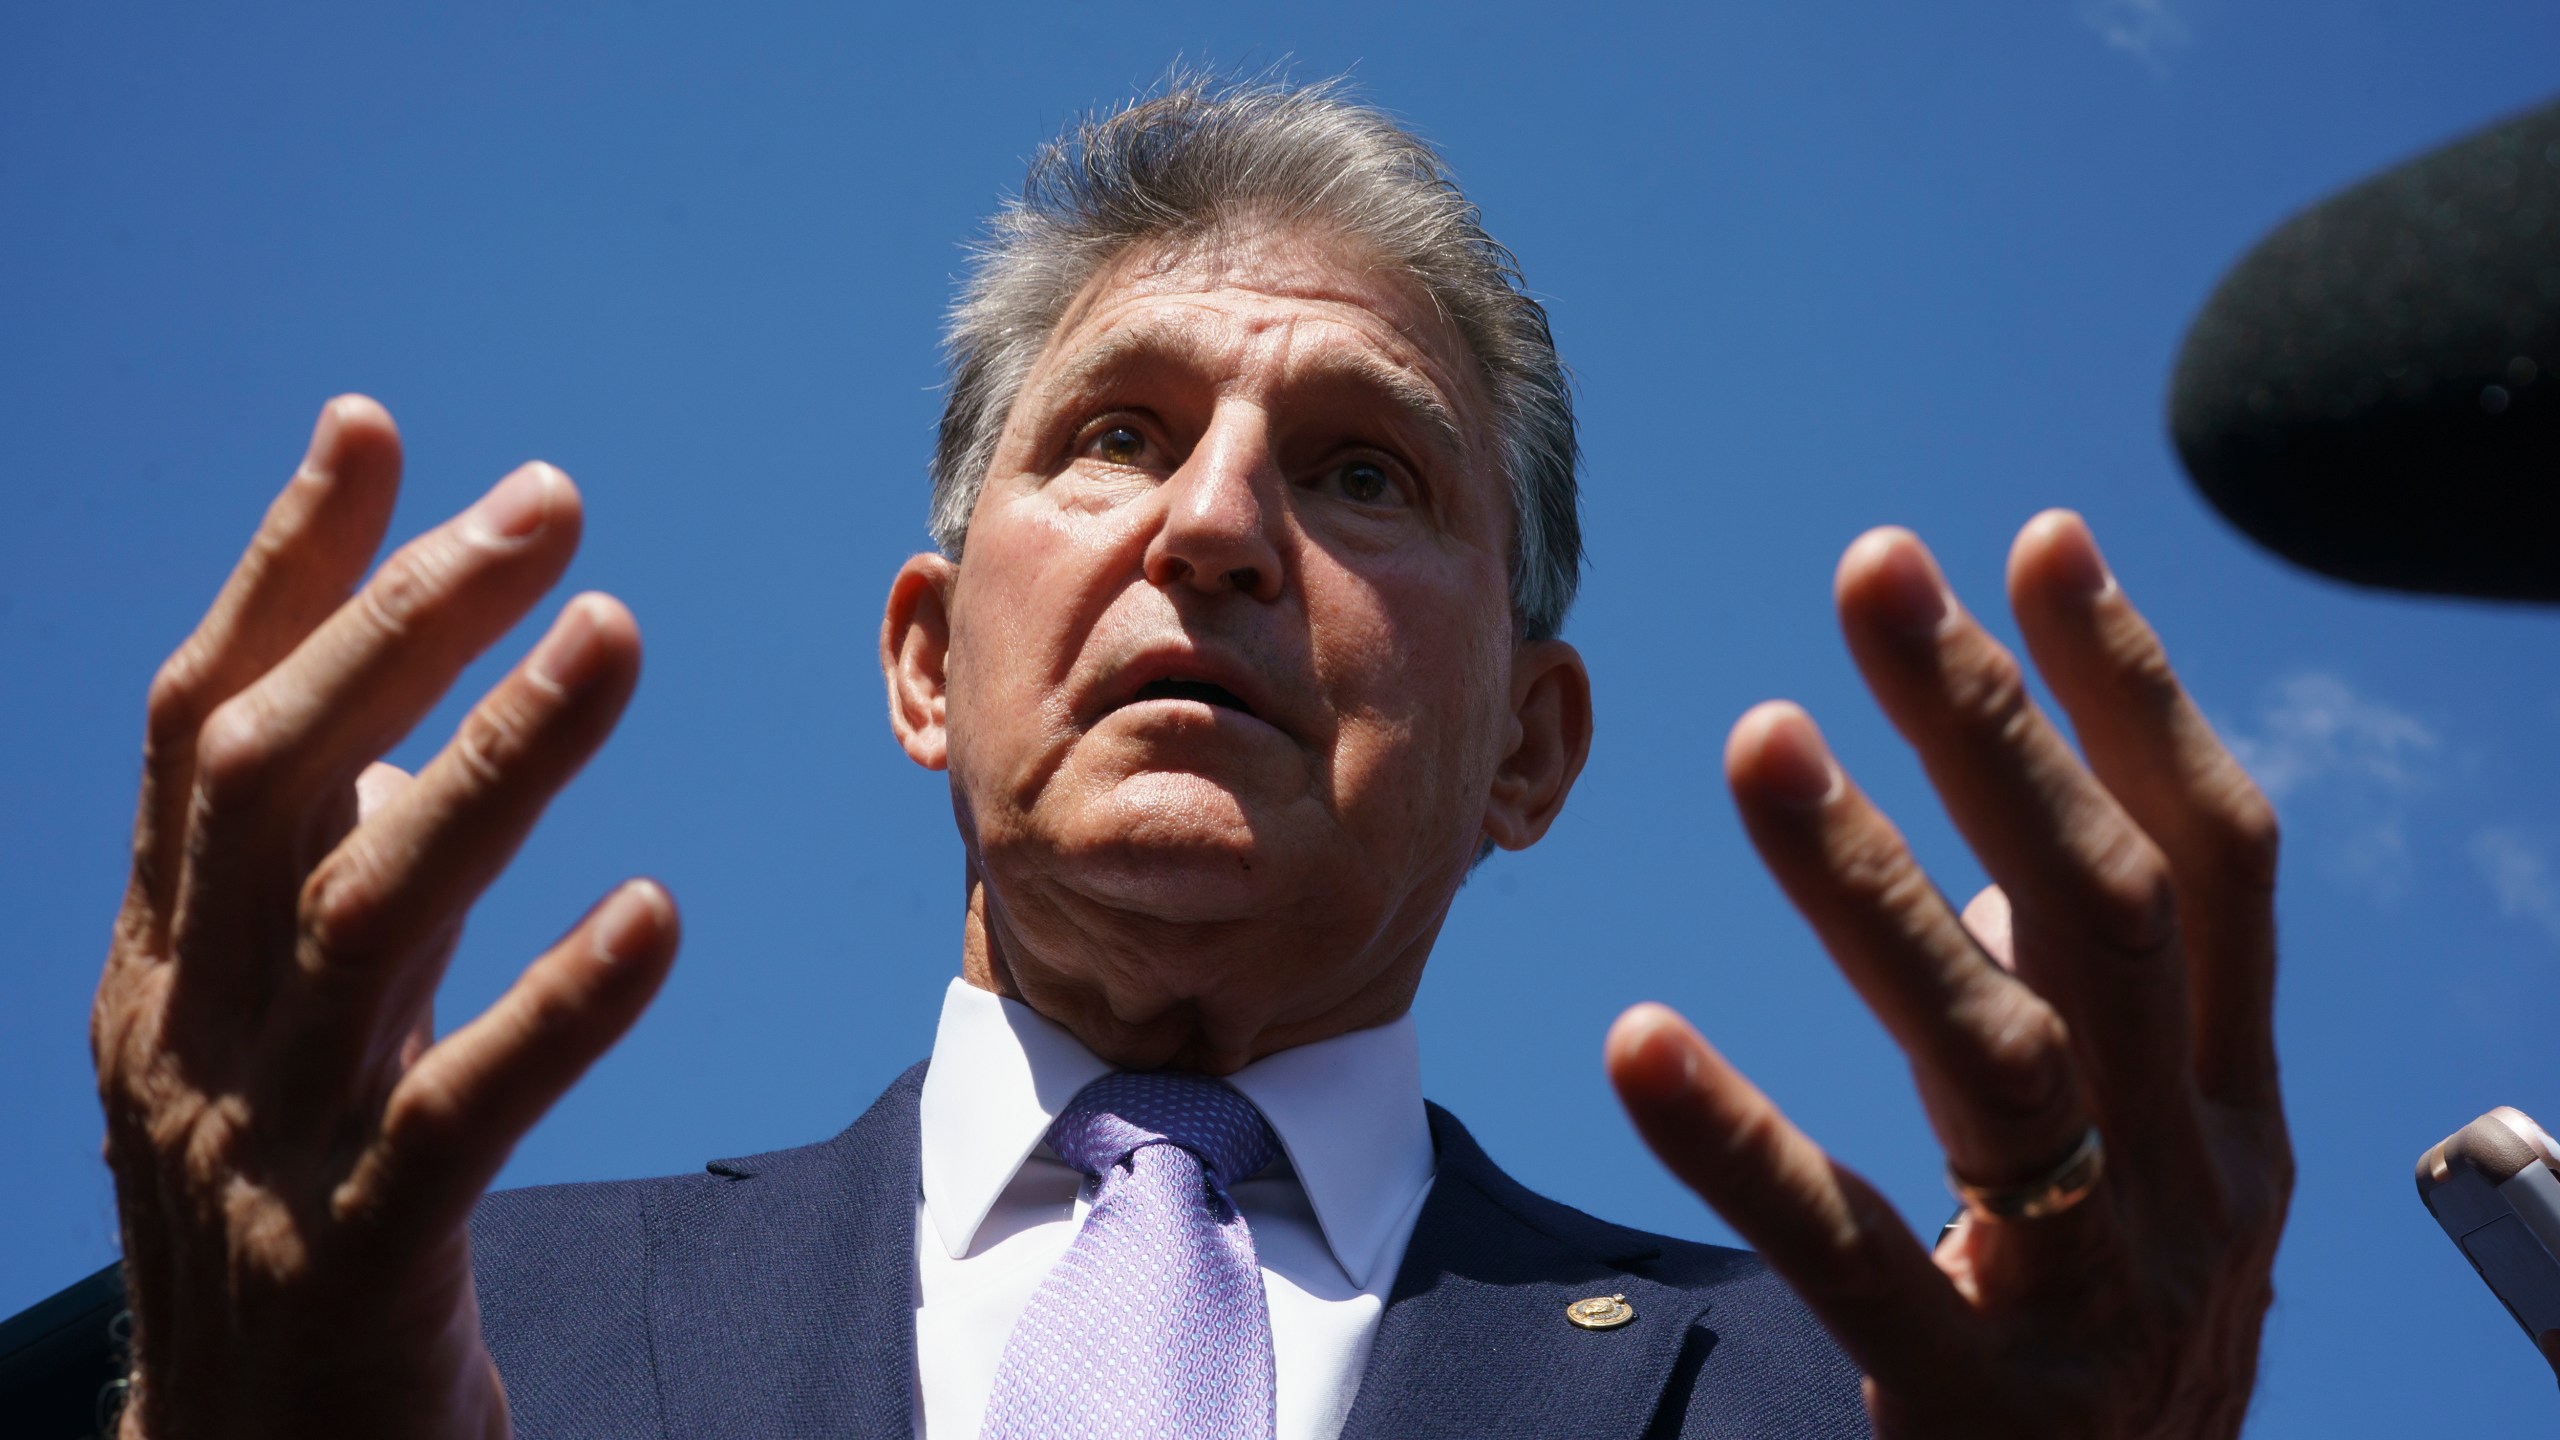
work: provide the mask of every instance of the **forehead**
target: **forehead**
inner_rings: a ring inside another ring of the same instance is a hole
[[[1370,247],[1321,227],[1240,224],[1195,237],[1141,244],[1106,264],[1061,318],[1031,378],[1030,394],[1059,395],[1105,375],[1167,362],[1211,371],[1222,380],[1251,369],[1275,371],[1294,381],[1361,383],[1454,430],[1471,430],[1483,411],[1473,359],[1457,332],[1418,283]]]

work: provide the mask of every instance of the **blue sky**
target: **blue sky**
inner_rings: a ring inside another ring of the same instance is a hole
[[[1428,1087],[1530,1184],[1620,1221],[1712,1239],[1728,1232],[1653,1165],[1615,1109],[1597,1065],[1607,1019],[1640,997],[1679,1005],[1820,1138],[1930,1227],[1948,1207],[1903,1065],[1750,857],[1715,768],[1724,730],[1755,699],[1800,699],[1959,897],[1980,883],[1905,752],[1862,697],[1827,610],[1832,560],[1868,524],[1913,525],[1989,612],[2010,534],[2042,505],[2079,507],[2289,821],[2281,1037],[2302,1170],[2252,1435],[2429,1432],[2458,1385],[2470,1428],[2548,1425],[2553,1381],[2413,1197],[2413,1157],[2495,1102],[2560,1117],[2560,615],[2351,594],[2250,552],[2187,491],[2164,444],[2160,399],[2182,327],[2224,266],[2283,215],[2363,172],[2560,90],[2560,9],[2454,0],[2043,0],[1904,7],[1805,1],[1663,7],[1069,5],[937,7],[443,6],[402,17],[368,7],[12,7],[0,21],[0,906],[0,1125],[17,1177],[0,1195],[0,1311],[34,1300],[113,1257],[83,1021],[121,879],[144,682],[216,588],[329,393],[368,390],[402,419],[412,456],[398,530],[427,526],[524,458],[560,463],[589,496],[588,542],[567,583],[624,596],[648,635],[648,673],[623,728],[478,911],[440,1001],[447,1020],[472,1012],[615,878],[658,874],[686,906],[687,951],[651,1016],[517,1152],[507,1183],[659,1173],[830,1134],[923,1049],[956,954],[959,869],[945,791],[890,743],[871,648],[886,579],[921,543],[937,320],[968,236],[1036,143],[1082,106],[1126,96],[1176,57],[1343,72],[1442,146],[1545,300],[1582,388],[1592,571],[1569,633],[1592,658],[1601,726],[1593,765],[1547,843],[1491,863],[1461,897],[1419,1001]],[[396,753],[413,764],[451,727],[457,700]],[[519,634],[458,693],[521,653]]]

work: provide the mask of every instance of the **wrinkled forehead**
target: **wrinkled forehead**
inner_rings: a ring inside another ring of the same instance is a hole
[[[1199,235],[1140,242],[1106,264],[1061,316],[1023,394],[1026,400],[1061,397],[1110,376],[1158,363],[1233,372],[1258,359],[1301,381],[1351,383],[1379,392],[1444,436],[1451,449],[1468,458],[1491,453],[1483,441],[1488,413],[1478,366],[1462,338],[1419,283],[1372,247],[1324,227],[1236,225]]]

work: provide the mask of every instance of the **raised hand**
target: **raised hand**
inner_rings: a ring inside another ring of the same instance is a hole
[[[2204,1440],[2238,1433],[2252,1386],[2272,1264],[2293,1178],[2272,1038],[2276,832],[2270,808],[2179,686],[2155,635],[2126,600],[2077,515],[2049,511],[2023,530],[2009,560],[2009,595],[2032,657],[2079,735],[2086,764],[2029,697],[2018,662],[1961,609],[1916,537],[1890,529],[1863,536],[1843,559],[1836,588],[1844,629],[1862,673],[1996,883],[1960,917],[1918,867],[1891,823],[1847,780],[1804,712],[1783,703],[1758,706],[1735,727],[1726,756],[1729,783],[1763,860],[1909,1057],[1926,1110],[1973,1212],[1933,1254],[1865,1182],[1830,1159],[1672,1011],[1638,1005],[1610,1033],[1607,1063],[1624,1102],[1653,1149],[1787,1279],[1866,1373],[1869,1409],[1879,1436],[2090,1436]]]
[[[598,905],[484,1014],[438,1041],[431,999],[469,905],[504,866],[550,799],[605,739],[637,681],[640,642],[628,612],[605,595],[580,595],[414,780],[376,761],[559,579],[578,543],[580,500],[565,476],[539,463],[514,472],[464,514],[406,545],[357,591],[394,508],[401,449],[389,416],[370,400],[345,396],[326,406],[306,455],[206,617],[153,681],[132,873],[93,1013],[92,1036],[122,1225],[138,1369],[122,1432],[133,1436],[504,1436],[505,1398],[480,1338],[465,1225],[471,1208],[522,1134],[638,1016],[671,965],[678,933],[673,904],[654,883],[626,883]]]

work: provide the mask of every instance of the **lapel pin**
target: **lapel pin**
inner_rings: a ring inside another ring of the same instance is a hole
[[[1612,1330],[1623,1326],[1635,1319],[1635,1312],[1622,1294],[1587,1298],[1569,1304],[1565,1311],[1567,1319],[1575,1326],[1590,1330]]]

